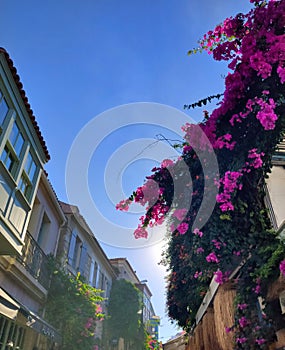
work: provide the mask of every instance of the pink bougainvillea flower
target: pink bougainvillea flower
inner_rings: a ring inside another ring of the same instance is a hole
[[[247,338],[245,337],[239,337],[237,338],[236,339],[236,343],[244,344],[247,340]]]
[[[232,327],[225,327],[225,329],[226,333],[230,333],[232,331]]]
[[[129,205],[131,204],[131,200],[127,199],[126,200],[122,200],[116,205],[116,209],[119,210],[124,211],[128,211],[129,209]]]
[[[92,326],[93,320],[92,318],[89,318],[86,323],[84,327],[87,329],[88,329]]]
[[[162,161],[161,166],[163,168],[165,168],[173,166],[174,164],[173,160],[167,159],[166,159]]]
[[[278,118],[274,111],[276,105],[273,99],[272,98],[267,101],[269,102],[264,101],[262,98],[258,99],[256,97],[255,102],[259,105],[260,109],[256,115],[256,117],[264,128],[264,130],[273,130],[275,127],[275,122]]]
[[[282,260],[280,263],[279,268],[283,276],[285,276],[285,260]]]
[[[259,294],[261,289],[261,286],[260,285],[256,285],[255,289],[254,287],[254,292],[257,294]]]
[[[253,288],[252,289],[254,293],[259,294],[261,290],[261,284],[260,286],[261,281],[260,278],[257,278],[256,282],[256,286]]]
[[[234,207],[231,201],[231,197],[233,193],[237,190],[241,190],[242,186],[239,182],[239,180],[242,176],[243,175],[241,171],[227,171],[224,176],[220,181],[220,183],[223,187],[223,191],[216,196],[217,203],[221,203],[220,208],[223,212],[227,211],[231,210],[230,211],[234,210]]]
[[[223,278],[223,273],[219,270],[215,272],[214,271],[215,278],[215,282],[219,284],[223,284],[224,283]]]
[[[248,305],[245,303],[241,304],[238,304],[237,306],[239,310],[243,310],[247,308]]]
[[[233,254],[237,256],[240,256],[241,255],[241,251],[234,251]]]
[[[196,279],[202,275],[202,274],[201,270],[200,272],[196,271],[194,275],[195,280]]]
[[[215,252],[210,253],[206,258],[206,261],[209,262],[219,263],[219,260],[216,255]]]
[[[216,249],[220,250],[222,245],[223,244],[215,239],[213,240],[212,241],[212,242],[214,245]]]
[[[256,343],[259,345],[261,345],[265,343],[267,341],[263,338],[259,339],[256,339]]]
[[[189,225],[186,223],[181,223],[177,228],[178,232],[182,235],[186,233],[188,229]]]
[[[201,231],[197,228],[196,227],[193,231],[194,235],[196,235],[200,237],[200,239],[203,235],[203,232]]]
[[[232,139],[232,135],[230,134],[225,134],[217,139],[215,145],[214,143],[214,148],[220,149],[225,148],[230,149],[228,150],[233,150],[235,146],[236,142],[230,142]]]
[[[232,203],[231,202],[227,202],[220,205],[220,207],[221,211],[224,212],[229,211],[233,211],[234,209],[234,207]]]
[[[215,272],[214,271],[215,278],[215,282],[221,284],[222,284],[228,281],[229,279],[229,277],[231,273],[230,271],[227,271],[223,273],[223,272],[219,270]]]
[[[203,253],[204,251],[205,250],[201,247],[198,247],[196,251],[197,254]]]
[[[96,312],[98,313],[102,313],[103,311],[103,310],[101,305],[97,304],[96,307]]]
[[[141,238],[147,238],[148,236],[147,230],[143,227],[140,224],[137,229],[134,232],[134,236],[136,239]]]
[[[277,71],[278,74],[280,78],[280,82],[283,84],[285,81],[285,67],[278,66]]]
[[[248,151],[248,158],[250,159],[250,163],[245,163],[256,169],[262,167],[263,163],[262,159],[260,158],[264,156],[264,154],[263,152],[259,153],[257,153],[257,149],[255,148]]]
[[[183,152],[186,153],[191,151],[192,149],[193,148],[189,145],[185,145],[183,148]]]
[[[187,209],[183,208],[181,209],[176,209],[173,214],[173,216],[175,216],[179,221],[180,219],[180,221],[184,219],[187,212]]]

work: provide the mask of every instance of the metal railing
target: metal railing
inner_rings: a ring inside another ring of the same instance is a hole
[[[28,231],[25,237],[23,250],[22,251],[22,256],[19,256],[17,259],[25,268],[44,288],[48,289],[50,281],[50,274],[48,268],[48,258],[35,240]]]

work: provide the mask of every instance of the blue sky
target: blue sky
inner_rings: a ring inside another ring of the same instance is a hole
[[[73,0],[25,1],[3,0],[1,6],[0,43],[9,53],[17,68],[33,110],[47,144],[52,160],[45,166],[59,199],[68,200],[65,187],[65,171],[68,154],[77,135],[88,122],[111,108],[135,102],[149,102],[163,104],[182,110],[184,105],[223,91],[223,77],[226,73],[225,65],[214,61],[206,54],[187,57],[187,51],[196,46],[197,40],[206,32],[226,17],[249,9],[248,0],[199,0],[131,0],[85,0],[80,2]],[[106,196],[103,177],[108,158],[125,143],[139,138],[153,138],[160,133],[170,138],[174,135],[164,128],[147,125],[137,125],[116,130],[101,143],[91,160],[88,175],[92,197],[111,221],[125,222],[132,227],[137,218],[115,213],[114,206]],[[170,324],[165,314],[164,281],[165,269],[157,265],[161,249],[160,245],[142,249],[125,249],[102,245],[109,257],[123,256],[128,258],[141,279],[147,279],[153,294],[153,303],[156,311],[162,318],[161,336],[163,341],[176,333],[176,329]],[[128,195],[131,190],[141,184],[156,160],[150,159],[131,163],[125,170],[122,182],[123,191]],[[195,120],[201,120],[201,109],[188,114]],[[102,133],[99,129],[94,135],[94,139]]]

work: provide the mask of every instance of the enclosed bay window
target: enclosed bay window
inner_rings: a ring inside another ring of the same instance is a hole
[[[44,164],[50,159],[49,154],[43,138],[35,120],[27,99],[15,69],[7,54],[6,55],[2,49],[0,63],[0,224],[1,228],[0,237],[0,255],[21,255],[29,223],[33,205]]]
[[[6,124],[7,128],[3,132],[3,140],[4,146],[2,149],[2,153],[0,156],[2,176],[5,180],[5,186],[0,183],[0,195],[6,200],[6,204],[2,199],[1,206],[1,210],[5,217],[6,223],[13,229],[15,233],[22,237],[25,232],[24,229],[35,191],[36,186],[39,173],[39,166],[35,163],[34,151],[25,134],[20,118],[15,119],[13,118]]]
[[[11,131],[7,140],[1,156],[1,160],[4,164],[6,168],[10,173],[16,182],[21,168],[23,169],[19,180],[18,187],[19,189],[27,200],[30,201],[36,179],[37,167],[30,150],[27,155],[25,162],[23,167],[23,160],[25,159],[25,155],[27,151],[27,146],[23,152],[25,140],[21,131],[16,121],[13,124]]]

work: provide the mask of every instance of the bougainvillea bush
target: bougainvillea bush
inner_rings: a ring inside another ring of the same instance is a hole
[[[212,278],[221,284],[228,280],[236,268],[240,266],[235,278],[237,297],[235,323],[227,328],[235,334],[235,349],[266,349],[276,328],[268,316],[265,301],[262,310],[256,307],[257,298],[266,300],[268,283],[277,278],[280,272],[284,272],[285,245],[273,229],[264,201],[265,193],[265,182],[272,166],[272,157],[278,144],[284,138],[285,113],[285,1],[251,1],[252,7],[249,13],[229,18],[205,35],[199,43],[199,48],[191,50],[189,54],[205,50],[216,60],[228,61],[229,72],[226,77],[223,98],[212,113],[204,112],[204,121],[197,125],[187,124],[181,127],[185,133],[184,141],[181,145],[182,155],[174,162],[166,159],[128,199],[120,202],[117,207],[125,211],[133,201],[145,206],[147,210],[134,234],[136,238],[147,237],[147,228],[161,224],[167,219],[169,242],[164,258],[169,268],[167,303],[169,316],[187,330],[195,324],[195,316]],[[199,210],[202,204],[211,207],[210,196],[216,190],[216,202],[210,213]],[[219,167],[206,174],[203,170],[214,156]],[[175,184],[177,180],[185,191],[175,195]],[[193,190],[189,201],[189,187]],[[159,186],[159,190],[153,184],[154,180]],[[187,172],[191,174],[190,181]]]

